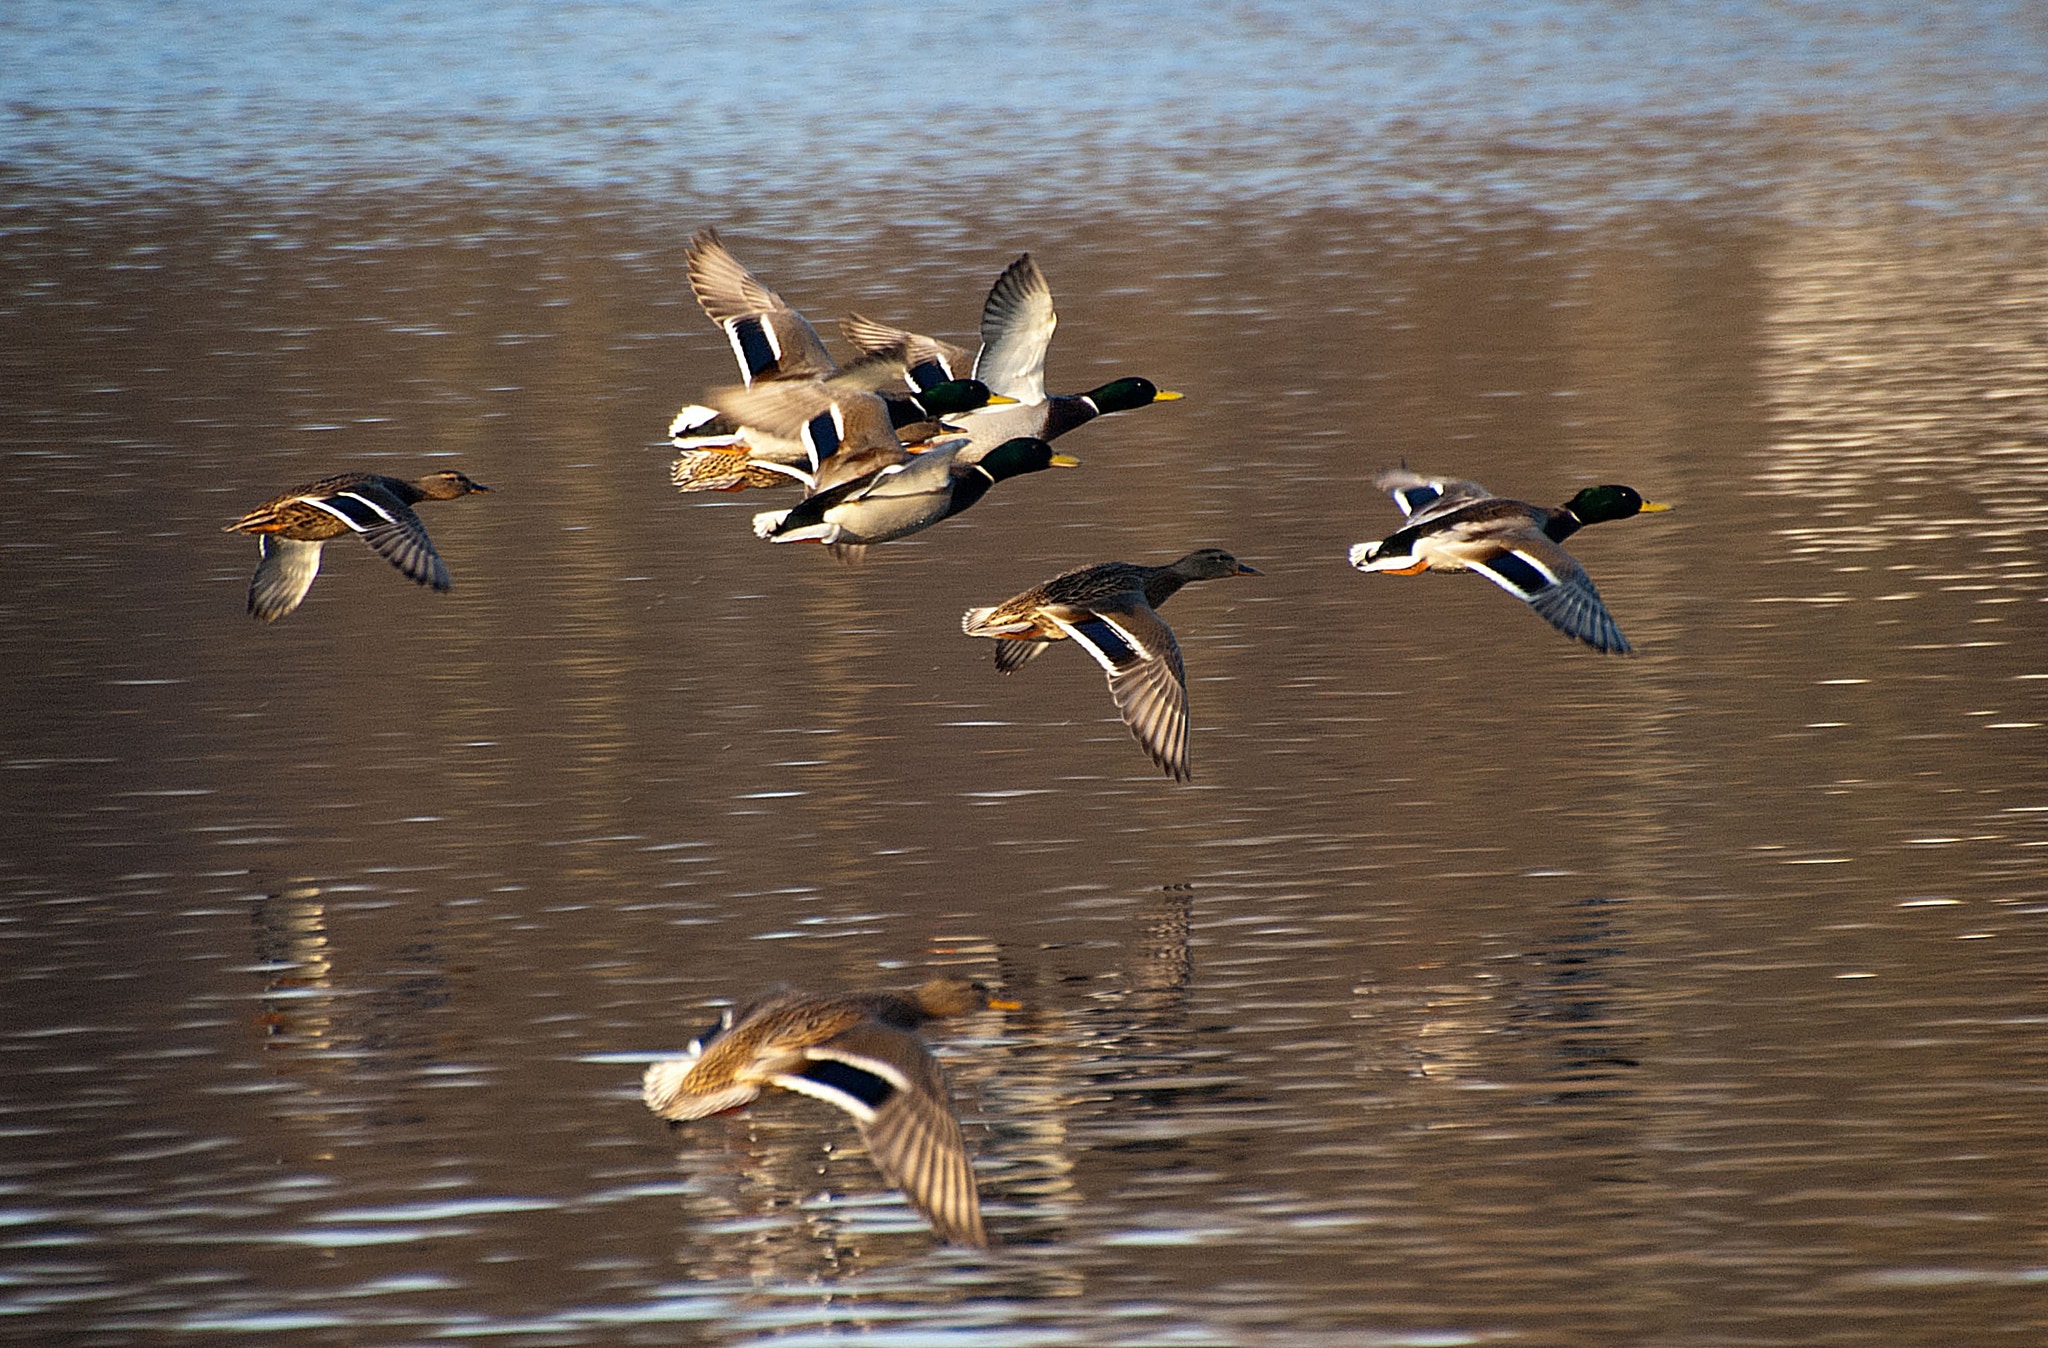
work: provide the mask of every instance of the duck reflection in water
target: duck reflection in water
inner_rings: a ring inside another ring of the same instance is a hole
[[[743,1108],[770,1085],[823,1100],[851,1114],[876,1166],[948,1242],[982,1248],[990,1243],[983,1223],[974,1175],[939,1065],[915,1033],[926,1022],[988,1008],[1016,1009],[1017,1003],[994,1000],[982,984],[941,976],[907,993],[821,994],[779,990],[730,1015],[690,1045],[684,1058],[652,1063],[643,1077],[643,1100],[671,1125]]]

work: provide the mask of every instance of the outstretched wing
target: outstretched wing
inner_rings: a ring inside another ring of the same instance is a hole
[[[1467,562],[1467,566],[1527,603],[1558,630],[1601,651],[1626,654],[1632,650],[1582,566],[1564,550],[1544,538],[1521,542],[1493,556]]]
[[[446,566],[439,557],[424,526],[411,507],[376,482],[358,483],[322,496],[305,496],[298,499],[335,517],[415,582],[441,592],[451,588],[452,582]]]
[[[1030,405],[1045,401],[1044,362],[1057,322],[1050,287],[1028,252],[1014,261],[997,280],[986,299],[980,325],[982,344],[973,373],[995,392]]]
[[[302,541],[262,533],[259,538],[260,560],[252,579],[248,599],[248,612],[261,621],[272,622],[295,610],[308,592],[319,570],[323,543],[318,541]]]
[[[693,238],[686,256],[691,288],[707,316],[727,333],[745,381],[830,375],[836,367],[809,321],[749,272],[725,247],[714,229],[704,229]]]
[[[1090,609],[1048,607],[1045,614],[1094,656],[1107,673],[1110,690],[1124,722],[1153,761],[1177,781],[1189,779],[1187,694],[1180,650],[1172,631],[1143,603],[1099,604]]]
[[[1411,525],[1417,525],[1448,514],[1493,496],[1485,487],[1470,481],[1427,477],[1404,467],[1382,471],[1374,477],[1374,486],[1389,493]]]
[[[842,319],[840,325],[842,335],[853,345],[865,353],[883,354],[900,348],[903,352],[910,386],[921,390],[967,376],[972,367],[970,355],[963,349],[927,336],[888,326],[857,314],[851,314]]]
[[[939,1066],[915,1035],[891,1026],[864,1022],[807,1051],[804,1066],[776,1078],[777,1084],[831,1103],[853,1116],[876,1166],[888,1182],[899,1188],[946,1241],[980,1247],[987,1245],[973,1172]]]

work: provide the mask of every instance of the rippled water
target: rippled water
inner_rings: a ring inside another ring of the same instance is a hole
[[[1149,5],[1014,12],[765,9],[708,26],[662,6],[257,8],[171,29],[155,12],[26,4],[0,19],[8,193],[0,219],[0,777],[9,821],[0,848],[0,1336],[38,1343],[652,1343],[2035,1344],[2048,1327],[2038,1174],[2044,1118],[2048,675],[2048,253],[2041,20],[2028,8],[1675,8],[1655,31],[1610,6],[1350,11],[1248,5],[1184,23]],[[1029,247],[1059,296],[1055,387],[1141,372],[1189,397],[1074,433],[1081,469],[1008,483],[968,515],[848,568],[747,534],[762,495],[685,499],[666,487],[668,415],[732,365],[683,284],[683,242],[703,222],[818,320],[856,310],[963,339],[992,276]],[[964,969],[1023,1003],[936,1032],[1001,1250],[939,1249],[830,1110],[790,1098],[669,1133],[638,1102],[640,1066],[764,985],[898,986]],[[1577,650],[1477,578],[1359,576],[1343,551],[1398,518],[1365,477],[1400,459],[1543,500],[1619,480],[1678,506],[1573,541],[1639,655]],[[1192,680],[1194,783],[1158,776],[1115,720],[1097,668],[1069,650],[1001,679],[956,615],[1092,559],[1160,560],[1222,544],[1267,574],[1187,589],[1168,607]],[[301,612],[265,628],[241,612],[254,548],[219,526],[266,495],[346,466],[410,474],[446,465],[497,490],[423,511],[457,584],[437,597],[339,543]],[[741,116],[754,83],[724,54],[816,75],[769,115]],[[866,52],[906,50],[916,78],[862,85]]]

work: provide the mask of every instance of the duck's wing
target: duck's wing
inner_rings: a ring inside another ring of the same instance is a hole
[[[725,247],[714,229],[706,228],[694,236],[686,255],[690,285],[705,314],[728,335],[745,382],[830,375],[836,367],[814,328],[802,315],[754,276]]]
[[[868,1020],[806,1051],[804,1065],[774,1078],[779,1086],[824,1100],[852,1115],[878,1169],[930,1222],[943,1240],[978,1247],[988,1245],[972,1168],[937,1062],[912,1032]]]
[[[1044,614],[1093,655],[1106,671],[1111,693],[1124,722],[1154,762],[1176,780],[1189,779],[1187,698],[1181,654],[1173,633],[1154,611],[1140,601],[1117,599],[1085,607],[1058,605],[1045,607]]]
[[[808,458],[802,475],[813,480],[821,467],[840,455],[901,449],[889,421],[888,410],[878,395],[810,380],[760,382],[750,387],[722,390],[710,396],[713,404],[726,417],[743,427],[756,428],[769,436],[801,444]]]
[[[1420,524],[1446,515],[1492,497],[1492,493],[1475,482],[1461,480],[1427,477],[1404,468],[1381,471],[1374,479],[1374,486],[1389,493],[1411,525]]]
[[[1533,529],[1490,555],[1467,559],[1466,566],[1527,603],[1558,630],[1603,652],[1627,654],[1632,650],[1583,567],[1562,548]]]
[[[1005,674],[1014,673],[1056,643],[1040,640],[1012,640],[999,641],[993,662],[998,672]]]
[[[306,495],[299,499],[337,518],[414,582],[441,592],[451,588],[452,581],[425,528],[411,507],[375,480],[353,484],[322,496]]]
[[[324,543],[283,538],[273,534],[260,534],[259,538],[260,558],[252,579],[248,599],[248,612],[261,621],[272,622],[292,612],[301,603],[318,573]]]
[[[907,376],[911,386],[920,390],[968,376],[972,368],[972,356],[963,349],[928,336],[888,326],[857,314],[851,314],[841,320],[840,330],[849,343],[867,354],[883,354],[900,349],[904,354]]]
[[[997,280],[986,299],[980,324],[982,344],[973,373],[994,392],[1030,405],[1045,401],[1044,364],[1057,321],[1049,285],[1028,252],[1014,261]]]

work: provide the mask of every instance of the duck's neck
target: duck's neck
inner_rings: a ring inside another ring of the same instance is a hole
[[[1149,606],[1156,608],[1189,582],[1189,578],[1171,566],[1158,568],[1147,577],[1145,585],[1146,600]]]
[[[1056,395],[1049,398],[1045,428],[1039,433],[1042,438],[1049,440],[1096,419],[1103,412],[1088,395],[1070,395]]]
[[[1562,543],[1585,526],[1585,522],[1576,515],[1570,505],[1550,509],[1543,525],[1543,531],[1553,542]]]

